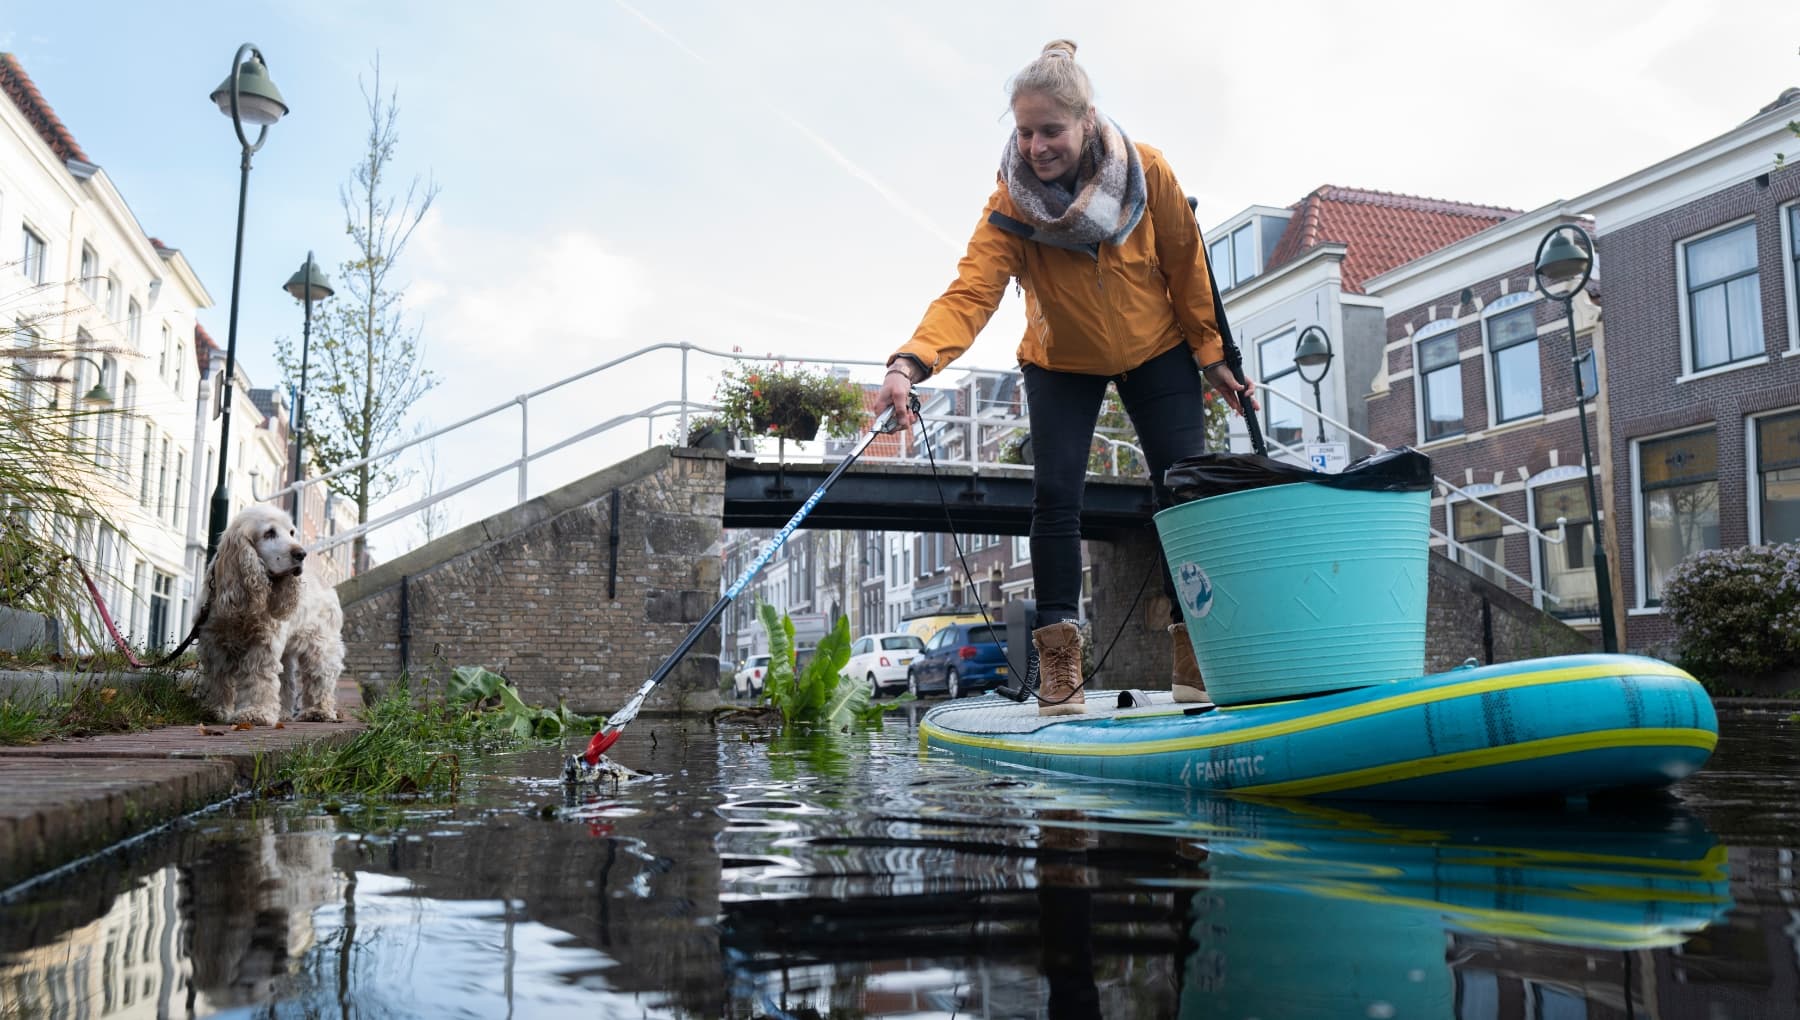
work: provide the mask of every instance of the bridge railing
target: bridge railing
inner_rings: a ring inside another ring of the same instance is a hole
[[[516,396],[461,419],[260,497],[270,503],[362,468],[380,468],[421,445],[461,433],[500,414],[518,409],[518,455],[314,544],[314,552],[327,550],[414,517],[481,484],[511,473],[515,477],[517,502],[528,500],[531,466],[544,458],[641,420],[646,425],[645,448],[656,445],[657,424],[674,418],[678,435],[686,436],[690,418],[715,408],[690,396],[694,354],[722,361],[768,361],[772,357],[711,349],[685,342],[668,342],[649,345]],[[1010,448],[1013,437],[1029,435],[1029,410],[1016,371],[965,369],[958,383],[922,386],[924,420],[913,427],[911,440],[893,454],[874,447],[863,456],[865,461],[923,462],[928,436],[935,461],[943,467],[977,469],[1018,462]],[[534,449],[531,444],[532,402],[614,369],[644,373],[639,361],[663,351],[679,352],[678,394],[604,420]],[[1115,475],[1139,472],[1145,456],[1125,430],[1102,428],[1095,439],[1107,447],[1106,470]],[[1459,559],[1474,560],[1532,592],[1542,603],[1555,604],[1559,597],[1454,538],[1453,529],[1442,531],[1431,530]],[[1443,490],[1480,505],[1531,538],[1552,545],[1562,544],[1566,530],[1560,521],[1556,536],[1511,515],[1440,476],[1435,481]],[[1264,400],[1278,399],[1378,451],[1389,448],[1326,414],[1265,384],[1259,388]],[[783,358],[796,363],[812,362],[836,368],[884,368],[885,360]],[[1306,457],[1289,445],[1274,443],[1274,453],[1307,465]],[[826,458],[843,452],[850,440],[835,448],[829,439],[821,445]],[[1235,433],[1233,447],[1248,448],[1245,435]],[[1135,464],[1120,461],[1121,451],[1137,454]],[[967,407],[959,410],[957,394],[968,394]]]

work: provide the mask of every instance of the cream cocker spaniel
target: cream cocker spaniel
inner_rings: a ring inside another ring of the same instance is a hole
[[[306,553],[287,514],[269,505],[253,505],[232,518],[205,579],[202,606],[211,598],[211,608],[198,637],[202,677],[202,701],[218,721],[272,726],[287,715],[305,721],[336,720],[336,685],[343,666],[342,610],[335,592],[303,569]]]

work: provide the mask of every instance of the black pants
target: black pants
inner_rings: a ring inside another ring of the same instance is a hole
[[[1077,618],[1081,585],[1080,516],[1090,449],[1107,384],[1115,384],[1147,459],[1158,509],[1172,505],[1172,495],[1163,483],[1163,474],[1175,461],[1205,452],[1204,385],[1190,349],[1185,343],[1117,377],[1060,372],[1031,365],[1021,366],[1030,410],[1030,428],[1034,470],[1034,498],[1030,537],[1038,627]],[[1163,588],[1170,601],[1171,622],[1182,622],[1166,563],[1161,568]]]

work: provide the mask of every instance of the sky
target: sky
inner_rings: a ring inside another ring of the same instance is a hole
[[[147,232],[184,251],[215,301],[199,317],[220,344],[227,340],[239,150],[230,122],[208,101],[241,42],[257,43],[291,109],[253,159],[237,355],[257,386],[280,384],[273,342],[300,335],[300,307],[279,288],[311,250],[330,271],[351,254],[339,194],[362,151],[375,60],[400,109],[396,174],[434,182],[442,191],[397,272],[438,386],[410,411],[414,425],[433,429],[652,344],[673,342],[801,359],[881,361],[909,337],[926,306],[946,285],[989,192],[1010,125],[1005,82],[1052,38],[1074,38],[1102,109],[1134,139],[1162,148],[1207,227],[1253,204],[1288,206],[1325,183],[1534,210],[1616,179],[1726,132],[1800,80],[1800,5],[1791,0],[1476,4],[1300,2],[1226,3],[714,2],[338,2],[0,3],[0,48],[14,53],[91,159],[105,168]],[[532,402],[533,446],[679,395],[679,359],[662,351]],[[438,474],[450,483],[517,455],[517,412],[438,443]],[[612,463],[673,426],[632,424],[533,469],[532,492]],[[1023,314],[1011,294],[962,366],[1010,368]],[[512,495],[510,476],[461,501],[450,523],[469,523]],[[695,355],[689,396],[706,399],[721,361]]]

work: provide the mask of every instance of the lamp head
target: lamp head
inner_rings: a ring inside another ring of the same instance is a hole
[[[309,258],[284,284],[284,289],[297,300],[320,301],[334,294],[333,288],[329,285],[328,278],[321,268]]]
[[[1535,268],[1539,288],[1554,297],[1566,296],[1582,283],[1591,270],[1593,259],[1592,252],[1576,242],[1573,229],[1558,227],[1542,246]]]
[[[1306,328],[1298,339],[1293,359],[1297,365],[1309,368],[1328,366],[1334,356],[1328,338],[1323,330],[1315,326]]]
[[[238,117],[245,123],[258,126],[272,125],[288,113],[289,109],[259,56],[254,53],[238,67]],[[229,75],[210,96],[226,117],[232,117],[232,79]]]
[[[82,402],[86,405],[93,408],[104,408],[112,406],[114,401],[112,395],[107,391],[102,383],[97,382],[82,398]]]

